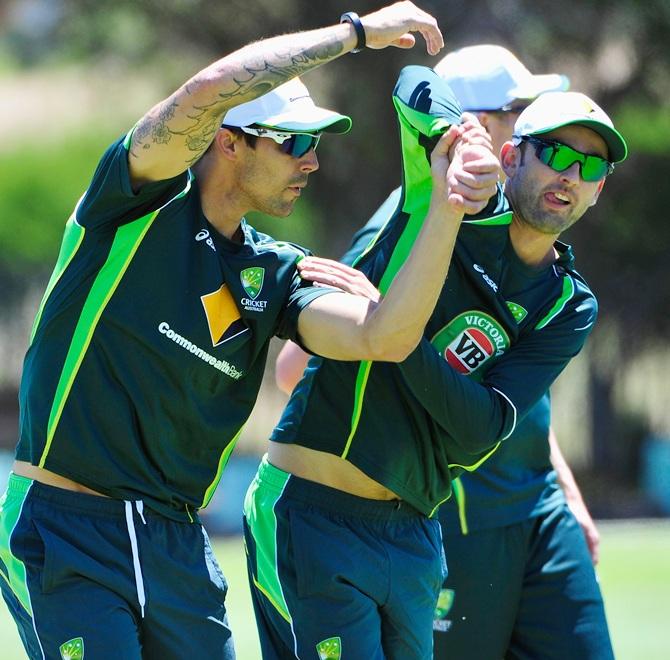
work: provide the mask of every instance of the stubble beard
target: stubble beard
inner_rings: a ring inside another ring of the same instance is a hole
[[[250,203],[249,205],[253,210],[272,217],[288,217],[292,212],[297,198],[287,199],[288,193],[286,188],[272,192],[268,191],[266,183],[266,177],[272,177],[271,173],[261,172],[253,168],[249,168],[241,174],[240,186],[245,191]]]
[[[523,223],[544,234],[553,235],[558,235],[574,224],[581,216],[573,206],[567,214],[551,211],[543,207],[543,201],[544,191],[526,186],[515,186],[514,194],[509,197],[514,212]]]

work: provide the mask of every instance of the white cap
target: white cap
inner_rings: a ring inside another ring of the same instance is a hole
[[[593,130],[603,138],[607,145],[609,153],[609,160],[614,163],[622,162],[627,157],[627,146],[623,137],[615,128],[610,118],[597,104],[584,94],[576,92],[549,92],[541,96],[531,103],[519,116],[514,126],[513,141],[517,145],[523,136],[543,134],[567,125],[583,125]]]
[[[477,45],[466,47],[448,53],[433,69],[448,82],[465,111],[492,110],[501,109],[518,99],[533,99],[548,91],[566,90],[569,86],[569,80],[565,75],[556,74],[534,75],[508,50],[498,45]]]
[[[222,125],[241,127],[257,125],[297,132],[316,132],[345,133],[350,129],[352,123],[350,117],[316,106],[307,88],[297,77],[278,86],[271,91],[251,101],[239,105],[229,110],[223,118]]]

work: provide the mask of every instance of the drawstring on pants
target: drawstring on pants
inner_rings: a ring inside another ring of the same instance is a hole
[[[131,545],[135,580],[138,600],[141,610],[141,617],[144,618],[144,608],[146,601],[142,572],[139,556],[137,539],[134,522],[132,501],[125,501],[125,511],[127,527]],[[143,515],[143,502],[140,500],[134,502],[138,515],[146,526],[146,521]]]

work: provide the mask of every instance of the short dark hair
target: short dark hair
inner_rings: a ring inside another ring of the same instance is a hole
[[[254,149],[258,140],[258,136],[249,134],[245,132],[239,127],[223,125],[222,128],[229,130],[239,136],[243,137],[247,145]]]

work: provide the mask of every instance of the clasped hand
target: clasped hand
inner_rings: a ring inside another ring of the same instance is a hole
[[[433,181],[433,191],[431,201],[431,208],[447,204],[452,214],[476,214],[484,209],[491,197],[495,196],[500,167],[499,162],[493,152],[490,137],[474,115],[464,112],[463,121],[460,125],[452,125],[442,136],[431,154],[431,174]]]

